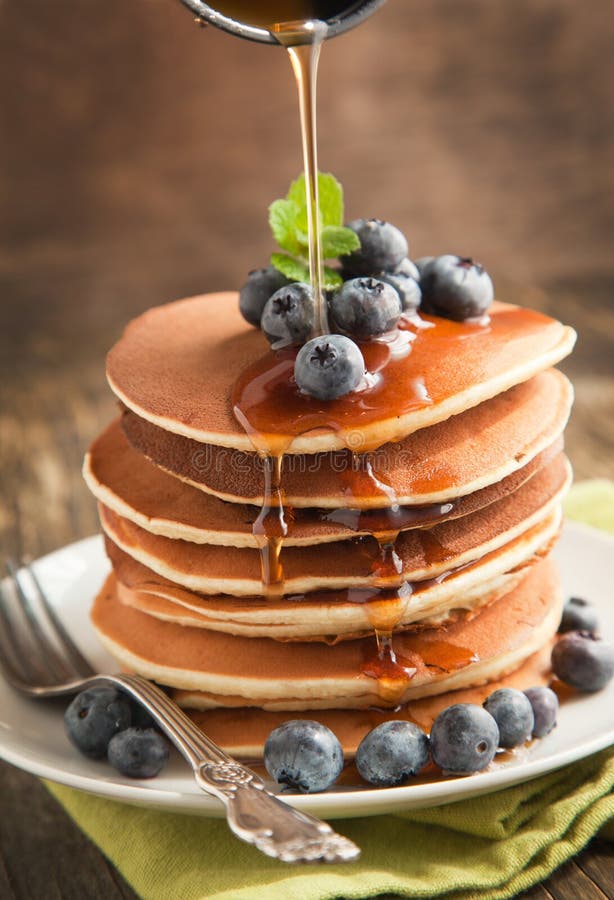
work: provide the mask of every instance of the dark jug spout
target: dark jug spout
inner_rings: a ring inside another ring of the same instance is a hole
[[[229,33],[248,40],[271,44],[279,46],[279,42],[273,33],[266,28],[240,21],[215,9],[214,5],[198,0],[180,0],[200,21],[210,24]],[[343,33],[359,24],[383,4],[384,0],[364,0],[364,2],[350,2],[346,4],[346,9],[338,13],[327,20],[328,29],[326,35],[327,39]]]

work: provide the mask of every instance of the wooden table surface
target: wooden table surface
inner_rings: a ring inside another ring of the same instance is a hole
[[[266,205],[283,193],[300,166],[295,100],[284,53],[196,28],[174,0],[109,0],[101,5],[80,1],[0,3],[0,168],[2,183],[0,262],[2,325],[0,329],[0,531],[3,554],[39,554],[97,531],[95,507],[80,479],[80,459],[90,440],[114,412],[114,404],[103,378],[104,353],[129,318],[155,303],[195,293],[239,286],[248,270],[265,262],[271,247],[266,222]],[[391,0],[367,25],[325,47],[321,72],[320,132],[321,168],[335,172],[345,185],[348,216],[374,215],[394,221],[408,234],[412,256],[448,251],[476,255],[492,272],[500,298],[534,305],[578,327],[580,338],[574,357],[563,366],[576,385],[577,401],[567,444],[578,477],[614,477],[613,241],[614,17],[606,0],[584,5],[568,0]],[[0,898],[129,898],[134,893],[32,777],[5,765],[0,766]],[[585,899],[614,897],[614,856],[608,844],[596,842],[528,896]]]

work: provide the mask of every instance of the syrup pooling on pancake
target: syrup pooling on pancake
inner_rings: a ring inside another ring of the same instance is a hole
[[[392,412],[387,384],[395,384],[399,393],[399,375],[394,368],[406,359],[411,347],[406,341],[404,355],[395,354],[390,341],[376,339],[361,346],[367,369],[366,386],[331,403],[320,401],[301,392],[294,381],[295,348],[271,352],[242,373],[233,390],[232,399],[235,416],[245,429],[264,462],[264,502],[253,532],[264,539],[261,551],[263,588],[267,594],[277,590],[283,593],[283,572],[280,560],[284,537],[288,531],[283,501],[282,466],[284,453],[295,437],[323,427],[346,435],[348,427],[357,439],[348,444],[353,463],[347,473],[347,492],[350,498],[356,494],[384,495],[390,518],[399,517],[401,508],[394,489],[375,475],[370,457],[357,452],[356,444],[365,452],[378,446],[367,446],[361,428],[370,408],[382,415],[381,401],[367,399],[371,393],[383,393],[385,415]],[[365,661],[361,672],[375,679],[383,702],[394,703],[404,694],[407,683],[418,671],[410,660],[397,657],[393,644],[393,633],[404,617],[413,590],[404,577],[402,557],[396,553],[396,543],[401,527],[371,527],[363,520],[362,526],[374,537],[376,550],[372,560],[375,594],[370,597],[367,607],[376,642],[373,655]],[[397,403],[401,402],[404,412],[426,406],[431,402],[420,375],[406,380]],[[404,328],[415,338],[421,332],[428,334],[433,328],[423,328],[415,321],[405,321]]]
[[[534,314],[524,309],[520,315],[495,317],[495,326],[489,320],[459,323],[432,317],[427,320],[430,328],[417,328],[415,322],[404,321],[403,328],[413,332],[410,352],[401,358],[395,357],[386,341],[374,340],[360,344],[368,375],[365,387],[331,401],[319,400],[300,391],[294,378],[295,348],[271,351],[244,371],[233,388],[232,401],[235,415],[250,437],[254,447],[265,459],[266,478],[263,509],[257,521],[265,540],[262,572],[265,592],[271,591],[271,570],[283,579],[280,569],[280,556],[286,529],[281,535],[278,522],[285,524],[281,478],[283,455],[296,437],[324,429],[334,431],[347,442],[348,432],[354,439],[348,447],[357,461],[348,471],[348,496],[354,495],[353,480],[360,484],[358,495],[384,495],[393,516],[399,512],[400,505],[392,487],[376,477],[368,457],[357,453],[357,444],[364,453],[377,448],[377,440],[365,438],[364,426],[387,417],[399,417],[433,404],[429,391],[428,373],[435,370],[444,353],[460,341],[496,340],[513,343],[516,329],[522,333],[530,327]],[[404,583],[402,558],[396,553],[395,545],[400,529],[371,530],[377,547],[372,564],[376,588],[385,592],[368,606],[376,640],[376,652],[363,668],[363,672],[375,678],[383,698],[389,702],[404,693],[406,682],[415,675],[416,669],[405,660],[397,659],[393,645],[393,632],[404,617],[412,590],[398,591]],[[426,530],[424,537],[430,556],[439,560],[447,558],[447,550]],[[413,352],[420,353],[425,368],[419,373],[413,368]],[[283,581],[278,577],[274,587],[283,592]],[[270,471],[276,472],[277,480],[271,484]]]

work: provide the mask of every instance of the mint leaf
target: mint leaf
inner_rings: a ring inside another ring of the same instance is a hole
[[[273,253],[271,256],[271,263],[275,268],[292,281],[299,281],[309,283],[309,267],[303,262],[285,254],[281,253]]]
[[[307,203],[304,174],[302,174],[290,184],[286,198],[274,201],[269,208],[269,223],[276,242],[285,253],[274,253],[271,258],[272,265],[292,280],[310,281],[306,261],[309,253]],[[361,245],[354,231],[343,226],[343,190],[336,178],[330,173],[318,173],[319,205],[319,217],[322,230],[322,247],[323,259],[332,259],[352,252]],[[342,282],[340,276],[333,269],[325,269],[325,284],[327,288],[338,287]]]
[[[340,273],[329,267],[325,266],[323,272],[323,285],[326,290],[332,290],[341,287],[343,283],[343,279]]]
[[[306,210],[307,206],[305,179],[304,173],[302,173],[291,183],[285,199],[294,203],[295,203],[299,210]]]
[[[343,189],[341,185],[333,175],[329,173],[319,173],[318,178],[319,204],[322,226],[339,226],[343,225],[344,211]]]
[[[344,206],[342,186],[331,173],[318,173],[318,186],[320,219],[322,226],[339,226],[343,225]],[[306,229],[307,200],[305,178],[303,173],[290,185],[286,199],[296,204],[299,216],[304,219]]]
[[[322,240],[322,254],[324,259],[329,259],[350,253],[360,248],[360,241],[357,234],[349,228],[341,226],[326,225],[322,230],[321,236]]]
[[[310,282],[309,268],[307,264],[300,260],[281,253],[273,253],[271,256],[271,264],[279,271],[292,281],[300,281],[306,283]],[[323,287],[327,290],[332,290],[338,288],[343,284],[343,280],[339,272],[329,267],[325,266],[323,269]]]
[[[300,254],[302,247],[302,242],[297,235],[296,222],[299,211],[296,204],[292,201],[287,199],[280,199],[273,202],[269,208],[269,223],[274,237],[280,247],[292,254]]]

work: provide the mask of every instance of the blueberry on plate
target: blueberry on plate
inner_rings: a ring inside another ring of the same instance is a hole
[[[391,284],[379,279],[367,277],[348,280],[332,297],[329,304],[331,323],[335,328],[358,339],[366,340],[389,332],[397,325],[402,312],[402,304],[398,290]]]
[[[154,720],[144,705],[133,699],[131,699],[131,726],[142,729],[152,728],[155,727]]]
[[[269,341],[275,346],[282,346],[292,344],[300,344],[308,339],[314,327],[315,313],[315,307],[312,289],[308,284],[297,282],[283,287],[274,293],[265,304],[261,320],[261,327]]]
[[[241,313],[248,323],[259,328],[264,307],[269,298],[278,290],[289,283],[288,279],[274,267],[270,266],[251,271],[239,294],[239,307]]]
[[[429,738],[416,724],[406,721],[386,721],[370,731],[361,741],[356,754],[356,766],[361,777],[370,784],[383,787],[400,785],[419,772],[429,760]]]
[[[573,631],[565,634],[555,645],[552,652],[552,667],[555,674],[565,683],[583,692],[592,692],[600,690],[608,684],[614,674],[614,645],[589,632]]]
[[[347,255],[339,257],[344,271],[353,275],[371,275],[377,272],[386,271],[393,271],[408,255],[408,246],[406,238],[400,230],[390,223],[377,219],[359,219],[349,222],[347,226],[356,233],[360,241],[360,248]]]
[[[100,759],[106,756],[109,742],[115,734],[129,727],[131,723],[131,706],[128,697],[113,687],[88,688],[76,696],[65,711],[65,725],[68,736],[74,745],[86,756],[93,759]]]
[[[496,722],[499,730],[499,746],[506,749],[513,748],[522,744],[532,735],[534,724],[534,716],[532,707],[529,699],[522,691],[511,688],[502,688],[495,691],[488,696],[483,705],[484,709],[492,715]]]
[[[443,317],[458,321],[481,317],[486,313],[494,298],[494,291],[492,281],[482,265],[468,258],[451,255],[444,255],[434,258],[424,269],[420,277],[424,311]]]
[[[556,726],[556,722],[559,706],[558,698],[555,692],[549,688],[544,686],[535,686],[524,691],[525,696],[529,699],[533,710],[534,718],[534,724],[532,732],[532,738],[541,738],[547,735]]]
[[[343,752],[340,742],[331,730],[319,722],[308,720],[290,720],[275,728],[268,737],[264,749],[264,763],[268,772],[275,781],[305,793],[324,791],[336,781],[343,769]]]
[[[365,374],[365,364],[360,348],[351,340],[343,335],[331,334],[310,340],[300,349],[295,360],[294,373],[296,382],[301,391],[321,400],[333,400],[349,393],[358,387]]]
[[[151,778],[157,776],[165,765],[169,755],[169,749],[167,741],[157,732],[151,728],[144,729],[131,727],[114,735],[111,739],[108,746],[108,759],[111,765],[123,775],[133,778]]]
[[[598,631],[598,620],[596,611],[594,607],[589,601],[576,597],[570,597],[564,605],[561,622],[558,631],[564,633],[571,631],[579,631],[594,632]]]
[[[499,742],[499,732],[497,724],[492,715],[483,708],[474,704],[462,703],[450,706],[440,713],[433,724],[430,735],[431,751],[434,762],[444,770],[456,774],[469,774],[484,769],[494,758]]]

